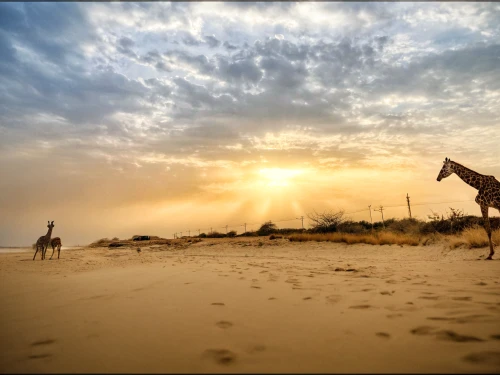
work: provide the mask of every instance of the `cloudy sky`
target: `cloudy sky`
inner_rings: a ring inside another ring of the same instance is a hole
[[[500,176],[500,3],[380,3],[305,2],[255,3],[216,2],[162,3],[0,3],[0,208],[0,245],[29,245],[46,232],[46,220],[55,220],[54,236],[60,236],[65,244],[84,244],[103,237],[129,237],[135,233],[171,237],[174,232],[211,228],[224,232],[223,225],[242,233],[242,224],[294,218],[311,212],[342,208],[350,213],[384,204],[384,217],[402,217],[407,214],[405,206],[408,192],[413,203],[464,201],[459,203],[419,205],[412,209],[414,215],[424,219],[431,209],[444,214],[449,206],[463,208],[468,214],[481,214],[473,201],[476,192],[454,175],[438,183],[436,179],[445,156],[481,173]],[[351,214],[353,220],[369,219],[369,211]],[[277,223],[282,227],[300,227],[300,220]]]

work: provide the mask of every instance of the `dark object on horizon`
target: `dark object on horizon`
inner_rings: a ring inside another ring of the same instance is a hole
[[[127,244],[118,242],[113,242],[109,244],[108,247],[118,247],[127,246]]]
[[[150,240],[150,236],[134,236],[133,239],[133,241],[141,241]]]

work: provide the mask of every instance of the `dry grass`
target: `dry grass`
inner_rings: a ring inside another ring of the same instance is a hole
[[[297,241],[301,242],[306,241],[316,241],[343,242],[349,244],[362,243],[376,245],[392,244],[418,246],[421,239],[418,236],[414,235],[401,234],[385,231],[370,234],[352,234],[336,232],[338,233],[316,234],[293,234],[288,237],[290,241]]]
[[[466,245],[470,248],[477,248],[488,247],[489,245],[488,237],[484,228],[480,226],[472,226],[474,227],[467,228],[462,231],[458,237],[450,239],[450,247],[455,248],[461,245]],[[500,245],[500,229],[492,231],[492,241],[499,245]]]

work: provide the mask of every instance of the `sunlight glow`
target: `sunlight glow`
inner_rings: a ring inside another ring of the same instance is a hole
[[[303,173],[301,170],[290,169],[276,168],[264,168],[259,170],[259,174],[266,180],[268,186],[281,187],[285,186],[289,186],[291,179]]]

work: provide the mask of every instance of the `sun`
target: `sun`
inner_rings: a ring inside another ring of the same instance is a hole
[[[289,186],[294,177],[299,176],[297,175],[303,174],[301,170],[294,169],[276,168],[264,168],[259,170],[259,174],[263,177],[265,182],[267,186],[276,187],[284,187]]]

